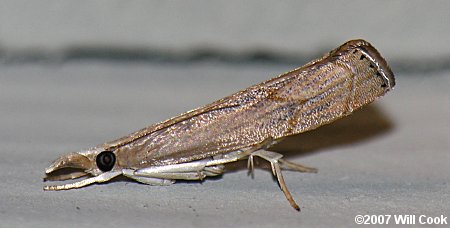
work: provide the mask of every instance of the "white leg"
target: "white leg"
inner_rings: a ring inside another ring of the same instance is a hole
[[[155,178],[140,176],[134,175],[134,170],[129,169],[125,169],[124,171],[123,169],[123,175],[129,178],[136,180],[136,181],[141,183],[150,185],[167,186],[172,184],[176,182],[173,180],[167,179]]]
[[[132,176],[124,175],[138,182],[149,185],[160,186],[168,186],[173,184],[174,182],[175,184],[175,180],[167,179],[154,178],[138,176]]]
[[[252,154],[250,154],[248,160],[247,165],[248,171],[248,175],[250,174],[253,179],[254,177],[254,159]]]
[[[133,174],[138,175],[150,176],[154,174],[161,173],[174,173],[195,172],[203,170],[207,165],[208,162],[212,160],[211,158],[207,159],[206,159],[195,161],[170,165],[157,166],[153,166],[136,170]]]
[[[145,177],[150,178],[166,179],[171,180],[203,180],[206,176],[206,175],[203,171],[199,171],[197,172],[174,172],[154,173],[151,174],[146,172]],[[141,174],[137,175],[138,177],[142,176],[142,172]]]
[[[225,166],[222,164],[218,165],[217,165],[206,167],[204,168],[203,172],[204,172],[206,176],[216,176],[222,174],[224,172]]]
[[[140,169],[136,170],[131,173],[127,173],[126,177],[127,176],[139,181],[139,177],[143,177],[152,179],[151,184],[154,184],[153,179],[163,179],[167,181],[172,180],[180,179],[185,180],[203,180],[207,176],[216,176],[222,174],[224,171],[224,166],[221,164],[216,164],[216,160],[212,158],[205,159],[191,162],[171,165],[161,166],[154,166]]]

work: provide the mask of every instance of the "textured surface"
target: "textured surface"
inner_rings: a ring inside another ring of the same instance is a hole
[[[183,226],[187,227],[212,226],[254,226],[262,227],[307,225],[311,226],[352,225],[356,214],[425,214],[430,216],[449,215],[450,183],[450,127],[449,123],[450,71],[415,74],[397,73],[397,87],[382,99],[344,119],[306,134],[290,138],[273,149],[285,153],[289,160],[319,168],[319,174],[301,174],[293,172],[284,172],[287,185],[302,208],[300,214],[292,209],[267,170],[256,170],[254,179],[249,178],[242,162],[228,167],[230,171],[220,178],[209,179],[201,183],[180,183],[167,187],[152,187],[122,180],[103,185],[94,185],[83,189],[58,192],[44,192],[42,180],[44,168],[49,165],[50,160],[64,153],[89,147],[118,137],[158,121],[215,100],[292,68],[292,66],[253,64],[245,65],[233,65],[204,62],[193,64],[134,64],[95,62],[91,61],[58,65],[47,64],[1,65],[0,70],[0,222],[0,227],[41,227],[61,225],[84,227],[107,225],[117,227],[129,224],[142,227],[157,226]]]

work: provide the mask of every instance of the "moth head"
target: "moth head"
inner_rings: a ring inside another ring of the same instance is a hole
[[[89,150],[78,152],[74,152],[64,155],[57,159],[45,170],[46,176],[44,180],[57,181],[73,179],[79,178],[85,176],[97,176],[105,172],[111,171],[116,165],[116,157],[114,152],[97,148],[94,148]]]

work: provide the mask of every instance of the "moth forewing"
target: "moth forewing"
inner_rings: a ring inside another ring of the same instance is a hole
[[[57,176],[46,180],[75,179],[83,173],[94,177],[67,185],[45,186],[44,190],[61,190],[81,187],[96,182],[106,182],[118,175],[123,175],[142,183],[154,185],[168,185],[178,179],[191,180],[200,180],[208,176],[215,176],[224,173],[223,164],[236,161],[240,159],[249,158],[249,167],[253,167],[253,157],[257,156],[269,161],[282,190],[290,203],[296,210],[300,209],[293,199],[286,186],[281,173],[281,168],[304,172],[313,172],[317,170],[283,160],[281,154],[264,150],[284,137],[314,129],[349,114],[353,111],[383,95],[395,85],[394,76],[383,58],[368,42],[361,40],[354,40],[346,43],[322,57],[294,70],[241,91],[205,106],[185,113],[165,121],[140,130],[114,141],[102,144],[88,150],[74,153],[56,160],[46,171],[47,176]],[[77,175],[58,176],[54,171],[66,168],[77,168]]]

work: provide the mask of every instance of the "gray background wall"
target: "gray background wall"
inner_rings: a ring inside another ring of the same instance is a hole
[[[170,227],[344,227],[355,226],[355,215],[403,215],[450,216],[450,121],[450,3],[445,1],[76,1],[0,1],[0,227],[97,227],[101,226]],[[289,160],[319,168],[319,174],[302,174],[286,171],[284,175],[289,188],[302,209],[300,214],[291,208],[266,168],[257,169],[254,179],[248,177],[244,162],[226,167],[230,170],[223,177],[202,182],[182,182],[169,187],[146,186],[125,180],[68,191],[44,193],[42,179],[44,170],[52,160],[65,153],[93,146],[202,105],[301,65],[350,39],[363,38],[369,41],[386,57],[397,77],[397,87],[384,98],[344,119],[311,132],[290,138],[271,149],[285,154]]]
[[[390,59],[410,59],[415,60],[448,58],[450,47],[449,20],[448,11],[450,7],[448,1],[276,1],[118,1],[54,1],[44,0],[39,2],[33,1],[2,1],[0,9],[0,42],[2,54],[7,57],[33,52],[60,55],[73,48],[101,48],[161,51],[179,54],[188,54],[194,50],[207,48],[237,54],[248,51],[265,50],[281,54],[300,55],[316,54],[335,46],[339,42],[353,38],[365,38],[378,45]]]

